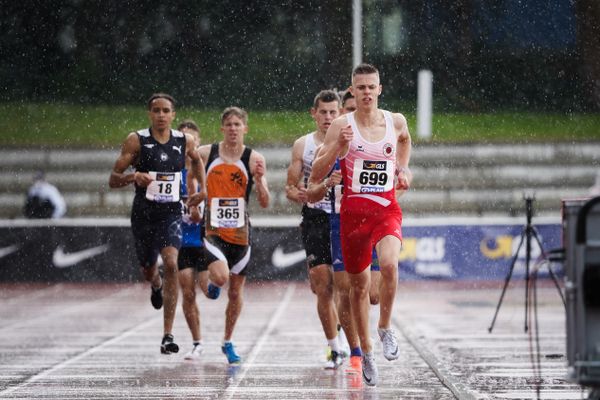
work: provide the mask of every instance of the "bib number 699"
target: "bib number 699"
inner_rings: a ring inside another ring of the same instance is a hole
[[[362,171],[359,176],[359,183],[362,185],[378,185],[383,186],[387,183],[388,177],[386,172],[380,172],[372,171],[370,172],[366,171]]]

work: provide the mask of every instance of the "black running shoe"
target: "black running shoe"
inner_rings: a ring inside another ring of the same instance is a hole
[[[161,284],[161,288],[156,289],[153,287],[151,287],[151,303],[154,308],[158,310],[162,308],[163,304],[162,286]]]
[[[161,345],[161,353],[164,354],[178,353],[179,349],[179,347],[175,342],[174,344],[174,339],[173,335],[169,334],[165,334],[162,340]]]

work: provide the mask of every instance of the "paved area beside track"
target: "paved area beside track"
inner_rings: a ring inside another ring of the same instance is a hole
[[[401,282],[393,321],[399,333],[402,357],[391,364],[382,357],[380,343],[373,330],[381,383],[375,388],[365,387],[357,377],[346,373],[344,368],[334,371],[323,370],[325,343],[317,316],[314,296],[305,282],[250,283],[247,288],[245,306],[233,339],[245,361],[238,367],[229,367],[220,351],[226,295],[215,301],[199,297],[205,351],[198,362],[185,361],[182,356],[191,346],[191,337],[179,308],[173,333],[182,348],[178,355],[160,355],[159,348],[163,315],[150,307],[148,286],[144,284],[0,284],[0,398],[89,399],[375,399],[578,399],[586,397],[586,391],[566,380],[565,335],[565,312],[556,288],[549,282],[539,282],[537,293],[537,307],[531,309],[532,329],[537,314],[541,369],[534,368],[536,345],[534,334],[524,333],[524,288],[521,282],[511,282],[492,333],[487,332],[504,282],[484,283]],[[372,308],[372,327],[376,324],[378,310]]]

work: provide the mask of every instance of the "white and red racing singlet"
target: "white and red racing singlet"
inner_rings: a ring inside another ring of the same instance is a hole
[[[397,138],[393,123],[392,114],[388,111],[382,110],[385,120],[386,128],[384,137],[375,143],[365,140],[358,129],[353,113],[347,114],[348,123],[352,128],[354,135],[353,139],[350,143],[347,154],[340,159],[344,185],[342,207],[348,210],[354,209],[354,204],[359,207],[375,203],[386,208],[391,204],[397,204],[395,193],[396,146]]]

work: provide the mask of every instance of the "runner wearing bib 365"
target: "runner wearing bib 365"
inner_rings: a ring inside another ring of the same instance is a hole
[[[199,152],[206,164],[207,198],[205,209],[205,252],[209,273],[210,286],[222,288],[229,281],[228,296],[228,303],[225,314],[225,329],[222,350],[230,364],[238,363],[242,359],[236,352],[231,340],[234,328],[242,309],[242,297],[246,271],[251,252],[250,229],[247,208],[250,193],[254,183],[259,204],[263,208],[268,207],[270,196],[265,175],[266,170],[265,159],[261,154],[244,145],[244,136],[248,130],[246,112],[238,107],[230,107],[224,110],[221,119],[221,129],[225,138],[220,143],[201,147]]]
[[[383,347],[384,356],[389,360],[397,359],[399,355],[397,339],[390,325],[398,279],[398,258],[401,248],[401,229],[402,213],[396,199],[396,190],[407,190],[412,177],[408,167],[411,150],[411,141],[405,117],[400,114],[393,114],[378,108],[378,99],[382,89],[377,68],[368,64],[362,64],[353,69],[351,90],[356,100],[357,108],[355,112],[344,115],[334,121],[327,132],[324,143],[313,165],[313,178],[316,182],[324,178],[334,165],[337,157],[341,160],[344,189],[341,207],[341,235],[343,259],[350,279],[352,312],[358,331],[361,347],[364,352],[362,361],[363,379],[367,385],[377,385],[378,372],[371,346],[369,331],[369,302],[370,272],[367,268],[371,262],[372,247],[376,248],[381,270],[379,334]]]

